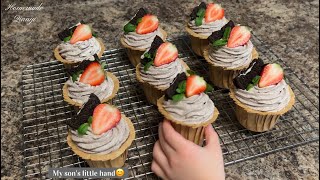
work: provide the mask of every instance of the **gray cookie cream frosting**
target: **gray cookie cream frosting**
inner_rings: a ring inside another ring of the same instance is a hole
[[[204,18],[203,17],[202,25],[198,26],[195,25],[195,20],[189,21],[188,26],[188,27],[196,33],[207,37],[211,35],[213,31],[214,32],[220,30],[224,25],[228,23],[228,21],[224,16],[222,19],[218,20],[208,23],[206,23]]]
[[[126,34],[123,35],[124,39],[124,42],[128,44],[130,46],[135,48],[144,49],[150,48],[151,45],[156,35],[157,35],[163,39],[164,37],[164,36],[160,30],[159,26],[156,30],[150,33],[144,34],[138,34],[135,32],[130,32]]]
[[[276,112],[281,110],[287,106],[291,98],[288,86],[284,80],[282,80],[276,85],[272,85],[267,87],[261,88],[260,89],[257,85],[253,87],[250,91],[240,89],[236,89],[235,92],[235,96],[240,102],[254,110],[266,112]]]
[[[142,80],[161,89],[167,89],[173,81],[177,75],[181,73],[186,71],[185,67],[182,65],[181,61],[178,57],[176,60],[168,64],[165,64],[157,67],[157,66],[152,65],[148,70],[149,71],[144,71],[144,69],[143,65],[141,65],[140,70],[140,75]]]
[[[91,86],[90,84],[86,84],[81,82],[78,80],[74,82],[73,82],[71,78],[66,82],[67,84],[68,94],[71,99],[76,102],[82,104],[88,100],[91,93],[94,93],[100,100],[101,101],[111,95],[114,88],[114,84],[113,80],[109,77],[106,77],[106,78],[102,84],[95,86]],[[80,75],[78,79],[80,79],[81,75]]]
[[[227,47],[226,45],[217,49],[211,46],[209,46],[209,50],[208,54],[209,56],[209,60],[212,61],[215,66],[218,66],[226,68],[235,68],[243,66],[249,65],[252,60],[252,55],[253,45],[251,41],[249,40],[245,45],[232,48]]]
[[[74,44],[70,44],[70,41],[61,43],[63,44],[58,45],[58,50],[61,57],[68,61],[73,62],[81,62],[84,60],[94,60],[94,54],[98,54],[101,50],[101,47],[99,41],[94,37],[84,41],[79,41]]]
[[[213,117],[215,107],[213,102],[206,93],[202,93],[201,94],[192,96],[188,98],[185,98],[177,102],[175,102],[169,99],[170,100],[164,100],[163,103],[163,107],[175,120],[190,124],[199,123],[205,122],[209,120]]]
[[[119,149],[124,142],[126,141],[129,136],[129,127],[124,118],[123,120],[123,117],[115,127],[100,135],[97,135],[93,134],[92,129],[90,126],[88,130],[86,135],[79,135],[77,131],[73,130],[71,130],[71,138],[76,145],[84,152],[92,154],[107,154]]]

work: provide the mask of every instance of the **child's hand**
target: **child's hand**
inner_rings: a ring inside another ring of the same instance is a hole
[[[156,143],[153,150],[153,159],[151,168],[154,173],[163,179],[168,180],[221,180],[225,179],[224,166],[223,158],[218,136],[211,125],[205,128],[206,147],[201,147],[186,139],[173,129],[169,121],[166,120],[159,125],[159,139]]]

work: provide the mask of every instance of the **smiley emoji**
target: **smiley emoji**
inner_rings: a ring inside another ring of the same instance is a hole
[[[123,169],[120,168],[116,170],[116,175],[119,177],[123,176],[124,174],[125,173]]]

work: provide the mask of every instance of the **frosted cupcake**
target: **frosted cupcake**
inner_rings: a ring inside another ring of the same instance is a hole
[[[190,72],[189,71],[190,76],[187,77],[184,73],[179,74],[170,87],[166,90],[165,95],[157,101],[158,109],[165,118],[170,121],[176,131],[178,132],[187,139],[199,145],[203,145],[204,135],[204,130],[206,126],[211,125],[217,118],[219,113],[213,102],[205,92],[208,91],[212,91],[212,87],[201,77]]]
[[[64,84],[63,89],[63,96],[65,101],[72,105],[79,107],[83,105],[88,99],[91,93],[93,93],[98,97],[101,102],[107,102],[113,98],[116,94],[119,88],[119,82],[117,78],[111,73],[104,70],[105,64],[97,60],[93,61],[86,60],[81,62],[81,64],[74,68],[67,71],[70,76],[69,80]]]
[[[159,26],[159,22],[156,16],[149,13],[144,9],[140,8],[133,18],[124,26],[124,33],[121,38],[121,42],[122,46],[126,48],[127,55],[131,63],[135,66],[139,63],[141,59],[141,55],[150,47],[153,40],[158,35],[161,39],[165,40],[168,34]]]
[[[100,59],[105,49],[105,47],[101,39],[97,38],[93,32],[91,27],[86,24],[79,23],[72,27],[66,29],[60,33],[59,32],[59,37],[63,42],[57,46],[54,50],[54,55],[57,60],[63,63],[66,68],[72,68],[80,63],[85,60],[89,60],[94,61],[94,54],[97,54]]]
[[[137,79],[141,84],[145,94],[147,100],[151,103],[155,105],[157,104],[157,99],[164,95],[164,92],[170,85],[179,73],[185,72],[189,67],[182,60],[178,58],[178,51],[176,47],[171,43],[167,42],[163,42],[163,40],[157,35],[152,43],[151,48],[146,51],[141,58],[143,58],[140,63],[136,66],[136,75]]]
[[[115,107],[108,104],[100,104],[99,98],[92,93],[88,101],[78,113],[74,119],[67,122],[70,128],[67,138],[67,144],[71,147],[72,151],[86,161],[90,167],[106,168],[113,167],[120,167],[124,166],[128,151],[128,149],[135,137],[135,131],[132,122]]]
[[[234,87],[230,91],[230,95],[236,105],[236,116],[241,125],[252,131],[261,132],[272,129],[275,125],[279,117],[291,109],[295,101],[295,96],[289,85],[285,82],[283,70],[280,65],[274,63],[272,64],[264,64],[262,60],[258,59],[253,61],[250,65],[248,69],[241,71],[239,75],[234,78]]]
[[[218,31],[228,22],[224,15],[224,9],[218,4],[211,3],[207,4],[203,2],[201,2],[199,6],[195,7],[190,15],[190,19],[186,27],[186,31],[187,31],[191,39],[191,45],[192,49],[197,55],[202,56],[203,56],[203,52],[206,47],[207,47],[209,43],[207,39],[212,33],[213,32]]]
[[[235,76],[239,74],[240,71],[246,69],[249,65],[253,59],[258,59],[258,54],[250,40],[251,35],[250,31],[247,27],[238,25],[235,26],[233,22],[229,21],[225,26],[218,31],[211,34],[208,38],[210,44],[204,52],[204,56],[205,60],[209,63],[209,77],[213,84],[221,88],[229,88],[233,85],[232,81]]]

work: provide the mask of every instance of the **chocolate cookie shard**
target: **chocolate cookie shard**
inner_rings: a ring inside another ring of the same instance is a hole
[[[80,125],[87,122],[89,117],[93,115],[93,110],[94,112],[95,107],[101,103],[99,99],[95,94],[91,93],[88,100],[82,107],[75,117],[76,118],[67,121],[67,125],[68,125],[73,129],[77,129],[81,126]]]
[[[198,11],[201,9],[206,9],[206,3],[205,2],[201,2],[198,6],[193,9],[191,15],[190,13],[190,17],[191,21],[195,19],[196,19]]]
[[[176,89],[177,89],[180,82],[186,80],[187,80],[187,76],[186,76],[185,72],[181,72],[183,73],[178,74],[171,84],[169,88],[165,91],[165,97],[168,99],[172,99],[172,98],[176,93],[177,95]]]
[[[139,24],[137,22],[138,19],[143,17],[144,16],[148,13],[144,8],[140,8],[133,18],[128,22],[134,25],[135,25]]]
[[[233,21],[231,20],[218,31],[213,32],[208,38],[209,42],[213,42],[222,38],[223,38],[223,35],[226,28],[229,27],[232,29],[235,26]]]
[[[59,39],[63,41],[64,39],[65,38],[72,35],[72,34],[76,28],[79,24],[84,24],[84,21],[80,21],[80,22],[64,30],[58,34]]]
[[[262,69],[263,71],[264,64],[263,60],[259,59],[256,59],[251,62],[248,68],[240,72],[240,74],[233,79],[233,82],[234,84],[237,88],[245,90],[248,85],[252,80],[255,77],[261,74]]]
[[[76,73],[80,71],[84,71],[85,69],[90,63],[95,62],[100,62],[97,60],[92,61],[88,60],[85,60],[83,61],[77,66],[73,68],[69,69],[67,69],[67,73],[70,77],[71,76]]]
[[[155,54],[157,50],[164,41],[163,42],[162,38],[157,35],[156,35],[152,43],[150,48],[147,53],[148,53],[154,57],[155,57]],[[141,64],[145,65],[146,63],[150,62],[150,59],[145,57],[141,60]]]

